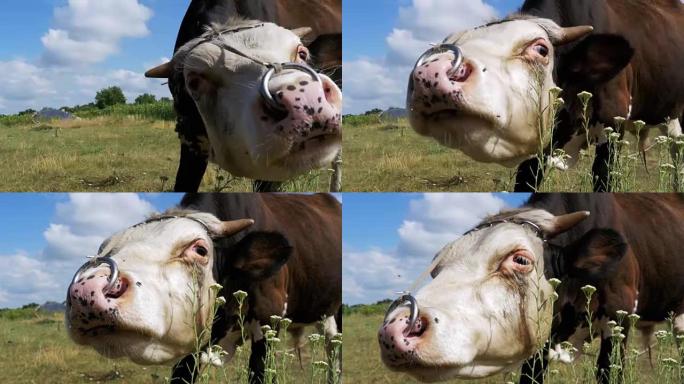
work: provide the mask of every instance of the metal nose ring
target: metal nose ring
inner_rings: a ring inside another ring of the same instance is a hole
[[[320,75],[313,69],[307,65],[296,63],[285,63],[278,66],[278,70],[275,66],[271,66],[263,76],[261,80],[260,89],[259,88],[260,94],[270,108],[281,111],[285,111],[285,107],[276,100],[271,93],[269,88],[269,84],[274,74],[286,69],[291,69],[306,73],[311,76],[312,80],[315,82],[321,82]]]
[[[410,294],[405,294],[393,302],[387,310],[385,316],[385,322],[388,316],[392,312],[397,308],[408,304],[410,311],[409,318],[409,322],[403,333],[404,336],[408,336],[408,335],[414,327],[417,321],[418,315],[418,307],[416,299]]]
[[[77,271],[74,276],[72,280],[72,285],[76,283],[80,279],[83,272],[90,268],[94,268],[104,264],[108,266],[110,270],[110,274],[108,278],[108,283],[106,287],[105,286],[105,291],[111,291],[115,286],[119,275],[118,266],[115,260],[110,257],[97,257],[88,261],[81,266]]]
[[[433,47],[423,53],[419,58],[416,63],[414,67],[415,68],[422,66],[426,62],[427,58],[433,55],[442,53],[451,52],[456,56],[452,62],[452,68],[457,69],[462,65],[463,61],[463,55],[461,49],[457,46],[453,44],[440,44]]]

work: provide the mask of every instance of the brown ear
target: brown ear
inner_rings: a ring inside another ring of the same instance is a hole
[[[299,27],[301,28],[297,28],[290,30],[301,39],[313,32],[313,29],[310,27]]]
[[[251,232],[230,249],[226,255],[230,260],[232,278],[243,279],[247,278],[251,281],[265,279],[272,276],[280,270],[283,265],[287,262],[292,252],[292,248],[288,241],[282,234],[275,232]]]
[[[171,77],[173,73],[173,61],[165,63],[151,69],[145,72],[145,77],[150,78],[158,78],[167,79]]]
[[[613,274],[619,263],[626,254],[628,246],[623,236],[617,231],[610,229],[594,229],[588,232],[577,241],[564,249],[565,259],[568,270],[567,274],[572,277],[584,280],[590,282],[598,282]]]
[[[629,42],[623,36],[608,34],[595,34],[585,39],[570,51],[563,55],[562,65],[558,69],[558,74],[572,83],[593,84],[599,84],[607,82],[623,70],[631,61],[634,54],[634,50]]]

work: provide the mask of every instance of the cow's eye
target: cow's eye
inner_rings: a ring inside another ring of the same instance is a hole
[[[297,58],[300,60],[305,62],[306,61],[309,59],[309,52],[307,48],[305,46],[301,45],[297,47]]]
[[[518,264],[524,266],[530,265],[531,263],[532,262],[528,259],[520,255],[517,254],[513,256],[513,261]]]
[[[545,65],[549,63],[549,58],[551,50],[549,43],[544,38],[540,38],[529,44],[523,53],[523,57],[528,60],[532,62],[541,63]]]
[[[543,44],[538,43],[533,46],[533,50],[537,52],[540,56],[545,57],[547,57],[549,53],[549,50],[547,46]]]
[[[197,254],[201,256],[206,257],[208,254],[208,250],[204,246],[196,245],[194,249]]]
[[[532,271],[534,267],[533,257],[534,257],[531,253],[523,249],[517,250],[509,254],[501,264],[500,269],[504,274],[509,275],[516,272],[519,273],[528,273]]]

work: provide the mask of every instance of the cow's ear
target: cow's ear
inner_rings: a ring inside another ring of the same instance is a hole
[[[596,84],[605,83],[614,77],[629,64],[634,54],[634,50],[626,39],[618,35],[606,34],[596,34],[588,37],[568,52],[564,54],[559,62],[559,76],[574,82]]]
[[[238,278],[247,278],[251,280],[256,280],[265,279],[274,275],[288,260],[292,252],[292,248],[288,241],[282,234],[275,232],[260,232],[256,231],[248,234],[233,247],[229,255],[232,273]]]
[[[564,248],[562,253],[564,258],[563,262],[566,275],[574,279],[578,279],[589,282],[597,282],[613,274],[622,259],[626,253],[628,246],[623,236],[617,231],[610,229],[592,229],[575,242]]]

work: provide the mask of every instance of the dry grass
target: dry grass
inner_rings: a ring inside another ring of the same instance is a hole
[[[173,122],[111,116],[69,121],[59,121],[37,125],[26,125],[0,126],[0,152],[5,165],[0,171],[1,191],[39,192],[66,191],[114,192],[127,191],[152,192],[169,191],[173,188],[179,157],[179,144]],[[251,191],[251,181],[241,178],[233,178],[227,173],[210,164],[201,186],[200,191]],[[329,184],[329,171],[321,170],[302,176],[287,186],[288,191],[327,191]]]
[[[459,151],[444,147],[432,139],[420,136],[412,130],[405,120],[394,122],[385,122],[369,119],[367,123],[345,125],[344,142],[344,177],[343,190],[351,192],[374,192],[385,191],[408,192],[412,191],[431,192],[474,192],[513,191],[515,178],[515,169],[510,169],[494,164],[486,164],[475,162]],[[577,165],[567,172],[552,170],[542,186],[541,191],[572,192],[591,192],[591,168],[594,157],[592,148],[589,155],[581,159]],[[636,163],[630,160],[628,164],[634,164],[629,172],[635,172],[636,187],[629,191],[661,191],[659,168],[660,162],[655,148],[647,156],[648,169],[644,167],[640,160]],[[637,141],[628,134],[627,138],[632,144]]]
[[[69,339],[64,328],[62,313],[52,315],[38,315],[32,319],[12,319],[0,318],[0,343],[2,355],[0,359],[0,371],[3,382],[20,384],[25,383],[55,384],[68,383],[166,383],[171,374],[171,366],[138,366],[126,360],[109,360],[99,355],[92,349],[76,345]],[[303,370],[297,361],[293,361],[287,370],[293,383],[309,382],[309,369],[310,357],[308,348],[303,348]],[[239,369],[245,369],[249,355],[248,346],[240,360],[235,359],[220,370],[225,372],[215,372],[219,380],[210,380],[211,383],[230,382],[233,372]],[[290,342],[286,335],[282,335],[284,349],[290,349]],[[219,378],[229,378],[228,382]]]

